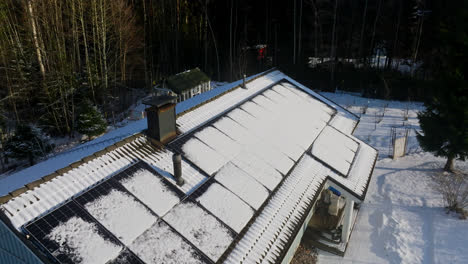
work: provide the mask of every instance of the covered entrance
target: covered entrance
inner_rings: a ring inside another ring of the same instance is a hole
[[[343,256],[350,237],[350,234],[356,219],[359,205],[361,201],[334,182],[327,180],[317,200],[315,205],[312,209],[313,211],[302,239],[301,244],[306,247],[314,247],[339,255]]]

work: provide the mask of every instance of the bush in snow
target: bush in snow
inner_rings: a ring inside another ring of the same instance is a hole
[[[51,151],[52,147],[47,141],[46,139],[42,137],[40,131],[37,129],[27,125],[21,125],[17,127],[14,136],[7,140],[5,144],[5,154],[9,157],[19,159],[28,159],[30,165],[33,165],[36,159],[46,154]]]
[[[78,117],[77,124],[77,129],[81,134],[85,134],[89,137],[97,136],[105,132],[107,127],[106,121],[97,107],[93,106],[90,101],[85,101],[80,108],[80,113]]]
[[[444,172],[435,174],[433,178],[434,182],[434,189],[442,195],[445,203],[446,203],[448,211],[453,211],[459,213],[462,217],[466,217],[467,212],[465,210],[468,206],[468,174],[459,172],[455,173],[450,173]]]

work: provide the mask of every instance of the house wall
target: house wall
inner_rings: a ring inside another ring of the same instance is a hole
[[[177,102],[181,102],[193,97],[201,93],[211,90],[211,82],[204,82],[206,83],[201,83],[201,84],[188,90],[184,91],[180,94],[178,95]]]

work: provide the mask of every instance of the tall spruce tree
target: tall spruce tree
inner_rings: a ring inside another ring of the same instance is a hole
[[[468,1],[465,0],[460,3],[450,3],[453,1],[446,1],[445,11],[441,18],[440,29],[435,43],[434,58],[432,58],[432,63],[436,62],[437,67],[433,67],[435,79],[434,88],[431,97],[425,102],[426,110],[418,114],[418,116],[423,133],[417,135],[417,137],[423,149],[427,151],[433,152],[438,156],[447,157],[447,162],[444,169],[448,171],[454,171],[454,159],[465,160],[468,156],[468,67],[466,63],[468,60],[468,30],[467,11]]]
[[[77,124],[77,128],[78,132],[86,135],[90,138],[94,136],[100,135],[106,131],[107,125],[106,121],[99,110],[98,110],[96,106],[93,106],[89,100],[86,100],[80,107],[80,113],[78,117]]]

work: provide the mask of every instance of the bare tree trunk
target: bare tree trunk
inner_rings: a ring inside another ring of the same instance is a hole
[[[299,15],[299,32],[298,46],[298,50],[297,54],[299,59],[299,62],[301,62],[301,53],[302,35],[302,23],[303,5],[303,0],[300,0]]]
[[[296,9],[297,9],[296,7],[297,3],[296,5],[297,0],[293,0],[294,2],[294,7],[293,24],[293,63],[295,66],[296,62]]]
[[[389,60],[389,64],[386,66],[391,69],[392,65],[391,65],[393,60],[396,56],[397,54],[399,35],[399,30],[401,22],[402,9],[403,4],[401,0],[399,2],[399,10],[398,14],[397,23],[396,29],[394,42],[392,54],[391,58]]]
[[[204,21],[204,68],[206,72],[208,65],[208,27],[208,22],[207,16],[208,16],[207,12],[205,12]],[[207,10],[207,4],[208,0],[205,0],[205,10]]]
[[[107,58],[107,52],[106,37],[106,33],[107,29],[105,19],[106,19],[105,14],[104,6],[106,5],[105,0],[101,0],[101,6],[100,4],[101,14],[101,21],[102,47],[103,61],[104,71],[103,76],[104,74],[104,86],[107,92],[108,88],[108,77]]]
[[[231,0],[230,3],[231,3],[230,10],[230,17],[229,36],[229,79],[232,83],[233,80],[232,75],[233,71],[232,67],[233,65],[232,42],[232,28],[233,10],[233,0]]]
[[[216,40],[213,29],[212,29],[210,21],[208,15],[208,11],[206,7],[205,9],[205,13],[207,17],[208,26],[209,26],[213,40],[216,55],[217,63],[217,77],[219,81],[220,79],[220,69],[219,58],[217,46]]]
[[[151,86],[151,81],[149,80],[147,62],[147,58],[148,50],[147,52],[148,47],[148,43],[147,36],[148,32],[147,25],[147,16],[146,5],[146,1],[142,1],[143,9],[143,22],[144,20],[143,26],[144,34],[143,39],[144,47],[144,56],[143,60],[144,66],[145,82],[146,88],[150,88]]]
[[[313,5],[314,11],[314,57],[317,58],[318,58],[318,25],[319,27],[318,10],[315,1],[316,0],[312,0],[311,3]]]
[[[370,48],[370,54],[371,56],[374,55],[375,38],[376,31],[378,20],[380,16],[380,15],[382,0],[379,0],[377,12],[373,27],[372,35],[371,39]]]
[[[418,30],[418,35],[417,39],[413,56],[411,71],[411,76],[414,76],[414,74],[416,63],[419,47],[422,34],[423,28],[424,17],[422,14],[420,17],[420,22]]]
[[[444,167],[444,170],[449,172],[453,172],[455,171],[454,166],[455,155],[451,154],[449,154],[447,158],[447,161]]]
[[[15,114],[16,121],[19,125],[20,121],[20,120],[14,95],[12,89],[12,85],[11,85],[7,67],[4,67],[5,75],[7,83],[8,89],[8,95],[9,101],[13,108],[13,110]],[[4,55],[0,53],[2,58],[3,64],[6,65],[7,65],[5,59],[5,55]],[[0,51],[1,53],[3,50]],[[1,133],[0,136],[1,138]]]
[[[33,0],[28,0],[27,3],[29,15],[29,18],[33,35],[33,41],[35,48],[37,58],[40,69],[41,74],[43,78],[44,81],[45,79],[45,67],[43,63],[42,58],[41,51],[39,43],[37,30],[34,11],[32,5]]]
[[[334,85],[335,79],[334,81],[335,75],[335,68],[336,60],[335,62],[336,52],[335,40],[336,28],[336,20],[337,14],[338,0],[335,0],[333,27],[332,32],[331,48],[331,52],[330,56],[332,61],[331,70],[331,74],[330,85],[331,89],[335,89]]]
[[[93,75],[91,71],[89,56],[88,49],[88,44],[86,32],[86,29],[84,21],[84,10],[82,1],[80,0],[79,5],[80,3],[80,19],[82,30],[82,34],[85,53],[85,59],[87,74],[88,80],[90,84],[92,95],[92,99],[94,104],[96,104],[95,90],[93,78]]]
[[[358,55],[361,59],[363,56],[362,52],[363,50],[363,46],[362,48],[364,32],[365,31],[366,19],[367,14],[368,0],[366,0],[365,3],[365,5],[363,13],[363,20],[361,30],[359,45],[359,50]]]

